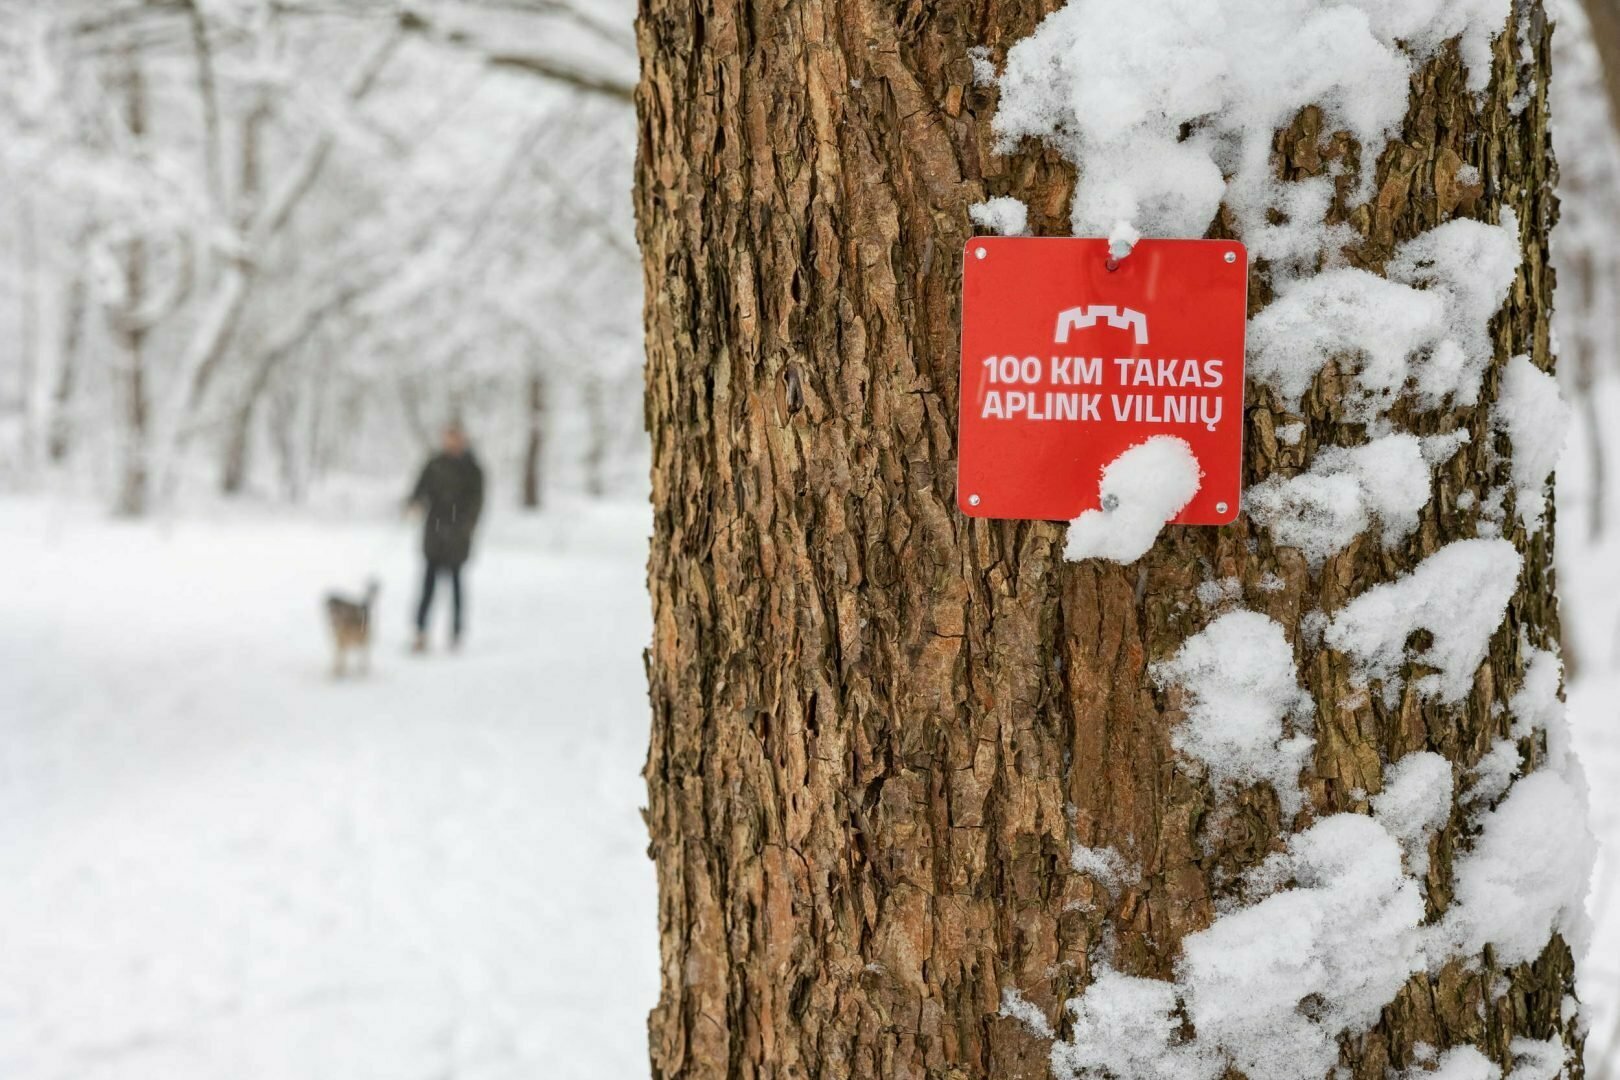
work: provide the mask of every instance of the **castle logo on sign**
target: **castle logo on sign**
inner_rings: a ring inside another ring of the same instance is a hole
[[[1100,320],[1112,327],[1134,330],[1137,345],[1148,344],[1147,316],[1131,308],[1122,309],[1111,305],[1091,305],[1091,306],[1071,308],[1059,313],[1055,339],[1056,343],[1068,343],[1070,331],[1092,327]]]

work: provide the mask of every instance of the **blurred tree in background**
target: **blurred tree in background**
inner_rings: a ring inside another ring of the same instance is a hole
[[[449,414],[462,414],[514,495],[535,506],[549,479],[594,493],[641,485],[639,290],[628,197],[634,131],[629,100],[635,60],[628,5],[566,0],[447,0],[409,5],[377,0],[70,0],[50,5],[8,0],[0,8],[0,330],[14,346],[0,356],[0,480],[15,486],[85,484],[130,516],[193,489],[299,498],[333,476],[395,476]]]

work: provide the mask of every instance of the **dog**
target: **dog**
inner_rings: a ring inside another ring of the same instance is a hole
[[[375,579],[368,581],[363,598],[358,600],[335,593],[328,593],[325,602],[326,611],[334,642],[334,679],[346,676],[348,655],[352,651],[359,653],[359,674],[369,673],[372,611],[380,586]]]

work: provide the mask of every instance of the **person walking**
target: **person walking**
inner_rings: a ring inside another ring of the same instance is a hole
[[[440,451],[426,461],[407,505],[422,512],[424,520],[422,548],[426,566],[416,616],[416,634],[413,651],[420,653],[427,650],[427,624],[439,575],[449,576],[452,604],[452,649],[460,646],[464,627],[464,588],[462,569],[470,554],[473,536],[483,507],[484,474],[459,423],[450,423],[443,431]]]

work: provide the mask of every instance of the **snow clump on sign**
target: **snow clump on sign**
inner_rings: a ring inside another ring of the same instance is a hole
[[[1381,679],[1390,698],[1398,688],[1400,667],[1409,660],[1437,670],[1419,678],[1415,684],[1421,695],[1453,705],[1465,698],[1488,651],[1490,638],[1503,619],[1521,568],[1521,557],[1512,544],[1497,538],[1454,541],[1420,563],[1411,573],[1395,581],[1371,587],[1340,610],[1324,633],[1325,643],[1355,659],[1359,680]],[[1408,648],[1408,638],[1421,629],[1431,637],[1429,647],[1414,651]]]
[[[1314,565],[1348,547],[1366,529],[1372,517],[1380,521],[1384,543],[1397,542],[1417,527],[1419,513],[1431,497],[1430,475],[1421,439],[1409,433],[1389,434],[1355,448],[1329,447],[1317,453],[1308,472],[1291,478],[1273,477],[1249,489],[1246,500],[1249,515],[1267,527],[1278,545],[1300,549]]]
[[[1453,794],[1453,776],[1450,761],[1434,752],[1416,752],[1406,755],[1384,770],[1384,789],[1372,798],[1373,817],[1402,845],[1411,874],[1420,879],[1427,875],[1429,863],[1429,840],[1450,818]]]
[[[969,215],[974,224],[1005,236],[1022,236],[1028,233],[1028,206],[1021,200],[1008,196],[1000,196],[975,204],[969,208]]]
[[[1007,53],[994,129],[1007,149],[1026,136],[1043,139],[1081,167],[1070,214],[1075,235],[1112,235],[1119,224],[1160,236],[1202,236],[1224,200],[1255,257],[1285,265],[1307,267],[1334,237],[1322,222],[1333,191],[1327,176],[1288,185],[1274,179],[1273,134],[1310,104],[1324,109],[1327,130],[1345,129],[1360,142],[1362,162],[1373,163],[1405,115],[1408,81],[1415,61],[1460,33],[1471,86],[1483,89],[1490,75],[1490,39],[1508,19],[1509,0],[1471,0],[1467,3],[1391,0],[1232,0],[1218,5],[1196,0],[1147,0],[1122,6],[1109,0],[1071,0]],[[1371,191],[1371,168],[1364,169],[1363,191]]]
[[[1202,476],[1200,465],[1186,441],[1172,436],[1155,436],[1123,453],[1105,468],[1100,485],[1103,509],[1086,511],[1071,523],[1064,556],[1072,561],[1098,557],[1121,563],[1135,562],[1153,546],[1162,527],[1177,515],[1198,492]]]
[[[1306,727],[1314,718],[1314,701],[1298,684],[1293,652],[1280,624],[1254,611],[1235,611],[1216,618],[1204,630],[1188,639],[1172,659],[1155,665],[1151,674],[1160,684],[1181,687],[1190,699],[1185,719],[1172,730],[1172,742],[1178,753],[1203,763],[1215,787],[1230,788],[1264,782],[1272,784],[1287,817],[1293,817],[1302,802],[1297,777],[1309,758],[1315,742],[1309,735],[1287,733],[1284,722]]]
[[[1518,516],[1532,534],[1540,529],[1546,506],[1546,481],[1556,466],[1564,446],[1570,421],[1570,408],[1561,396],[1555,377],[1535,366],[1526,355],[1512,357],[1503,370],[1499,396],[1492,413],[1492,427],[1508,436],[1512,444],[1511,469],[1514,483]]]
[[[1250,321],[1249,376],[1274,388],[1290,408],[1297,408],[1321,368],[1334,358],[1355,358],[1352,410],[1369,420],[1379,417],[1409,390],[1425,408],[1438,407],[1449,398],[1462,405],[1476,404],[1481,378],[1494,353],[1487,326],[1513,283],[1520,260],[1517,218],[1506,210],[1500,226],[1463,219],[1444,224],[1403,244],[1388,267],[1388,278],[1350,267],[1325,271],[1292,286]]]

